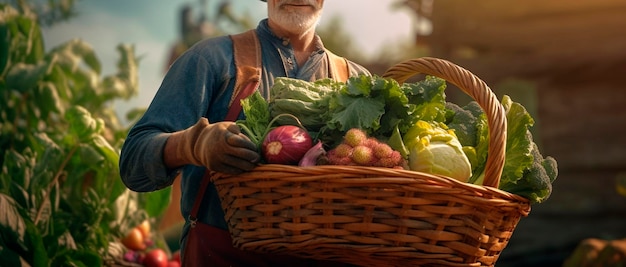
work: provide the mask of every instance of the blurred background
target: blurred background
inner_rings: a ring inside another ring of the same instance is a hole
[[[544,156],[553,156],[559,162],[559,172],[550,200],[533,206],[529,216],[521,220],[496,266],[561,266],[583,240],[594,238],[607,241],[626,239],[626,197],[618,194],[626,175],[626,94],[625,82],[626,72],[626,2],[621,0],[544,1],[540,0],[512,1],[484,0],[479,1],[429,0],[342,0],[325,2],[325,9],[319,32],[328,48],[365,66],[375,74],[382,74],[389,67],[401,61],[422,56],[431,56],[447,59],[464,67],[483,79],[499,96],[506,94],[525,105],[536,120],[532,133]],[[121,43],[134,45],[139,61],[139,92],[133,99],[115,101],[115,109],[123,121],[128,110],[146,108],[157,89],[169,62],[200,38],[239,32],[256,26],[266,13],[266,3],[252,0],[170,0],[166,1],[142,0],[83,0],[74,2],[70,18],[43,25],[43,34],[48,50],[73,38],[82,39],[93,46],[102,62],[103,72],[113,71],[118,57],[114,47]],[[467,97],[455,90],[447,90],[451,102],[466,102]]]

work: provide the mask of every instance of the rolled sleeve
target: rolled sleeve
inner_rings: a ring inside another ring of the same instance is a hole
[[[147,134],[142,138],[130,138],[125,141],[122,151],[120,161],[120,172],[122,180],[129,189],[139,192],[149,192],[161,189],[172,184],[178,170],[171,170],[166,167],[163,160],[163,150],[168,138],[171,134],[167,133],[156,133],[154,134]]]

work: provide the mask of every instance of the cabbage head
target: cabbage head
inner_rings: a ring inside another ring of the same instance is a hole
[[[408,158],[409,166],[410,170],[446,176],[463,182],[467,182],[471,175],[471,165],[469,160],[463,151],[462,146],[459,141],[453,130],[450,130],[444,123],[430,122],[420,120],[410,128],[404,136],[403,141],[409,153]]]

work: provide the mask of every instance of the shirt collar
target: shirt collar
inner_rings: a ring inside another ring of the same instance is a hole
[[[268,19],[266,18],[259,22],[259,24],[257,27],[257,34],[270,40],[273,45],[285,47],[289,45],[288,41],[274,34],[269,27]],[[314,35],[314,39],[316,50],[314,53],[319,53],[324,50],[324,46],[322,41],[318,34]]]

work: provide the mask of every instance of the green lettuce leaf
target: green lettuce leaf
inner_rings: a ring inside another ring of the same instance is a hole
[[[523,175],[525,170],[531,167],[533,163],[533,158],[532,154],[533,148],[533,137],[530,131],[530,127],[534,126],[534,121],[532,117],[520,103],[513,102],[510,97],[505,95],[501,102],[504,108],[507,119],[507,139],[505,163],[501,180],[501,183],[513,182],[519,180]]]
[[[241,100],[242,109],[246,117],[242,120],[238,120],[236,123],[242,128],[243,133],[250,138],[252,142],[256,144],[258,149],[268,129],[270,121],[270,114],[268,102],[262,96],[259,91],[255,91],[253,94]]]

